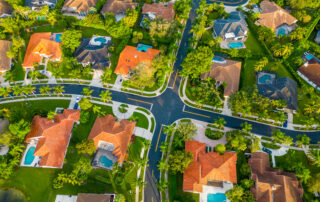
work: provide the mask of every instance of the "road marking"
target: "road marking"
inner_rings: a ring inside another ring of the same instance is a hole
[[[161,134],[163,126],[162,124],[160,130],[158,137],[157,144],[155,149],[155,153],[157,150],[159,141]]]
[[[177,70],[176,74],[172,88],[173,90],[175,85],[175,84],[178,74],[178,70]]]
[[[139,100],[130,98],[127,98],[127,99],[135,101],[144,103],[152,105],[152,103]]]
[[[185,109],[185,105],[183,105],[183,110],[182,110],[184,113]]]
[[[211,118],[211,117],[204,115],[192,112],[188,111],[184,111],[184,112],[189,113],[195,115],[202,116],[207,118]]]
[[[153,198],[154,199],[152,196],[152,202],[153,202]]]
[[[153,105],[153,103],[150,108],[150,111],[152,111]]]

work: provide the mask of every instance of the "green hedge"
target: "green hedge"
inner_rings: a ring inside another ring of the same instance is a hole
[[[223,137],[224,133],[225,132],[217,131],[213,130],[209,128],[207,128],[205,132],[205,136],[209,138],[209,139],[216,140],[217,140]]]
[[[270,143],[263,142],[261,143],[262,145],[263,146],[267,148],[274,149],[280,149],[281,147],[272,143]]]

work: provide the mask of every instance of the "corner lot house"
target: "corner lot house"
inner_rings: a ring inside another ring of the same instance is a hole
[[[151,62],[155,56],[159,54],[161,52],[158,50],[154,49],[153,50],[151,46],[149,46],[142,44],[138,44],[138,46],[136,47],[130,46],[126,46],[122,52],[120,54],[117,66],[114,72],[119,75],[121,75],[123,79],[128,79],[130,76],[130,74],[140,62]]]
[[[72,134],[71,132],[75,122],[79,121],[80,114],[80,110],[75,110],[65,109],[62,114],[57,114],[54,120],[50,120],[46,118],[38,116],[38,115],[33,118],[31,125],[31,131],[27,135],[25,142],[29,143],[26,150],[21,162],[21,166],[37,167],[58,168],[62,168],[64,161],[64,159],[70,139]]]
[[[135,9],[137,7],[138,3],[134,2],[131,0],[107,0],[102,9],[101,10],[101,14],[104,15],[106,14],[104,13],[113,13],[117,21],[119,21],[124,17],[125,17],[127,10],[131,9]]]
[[[125,159],[127,155],[127,151],[131,138],[134,129],[136,124],[128,120],[117,121],[115,116],[109,115],[103,117],[98,117],[95,122],[89,135],[88,140],[93,140],[97,150],[96,154],[93,161],[93,166],[100,167],[112,170],[112,166],[115,162],[122,163]]]
[[[91,65],[92,69],[95,71],[102,73],[105,68],[110,66],[111,62],[110,64],[109,58],[111,54],[109,52],[108,47],[111,46],[111,37],[98,36],[94,36],[91,38],[82,38],[82,41],[80,46],[76,49],[75,54],[74,54],[78,61],[78,62],[84,66]]]
[[[302,202],[303,188],[294,174],[295,173],[286,173],[276,169],[271,168],[268,154],[261,152],[256,152],[251,154],[251,158],[249,160],[249,164],[251,168],[251,179],[255,182],[255,186],[250,188],[257,202]]]
[[[247,38],[247,34],[248,30],[247,25],[244,14],[240,11],[234,11],[230,13],[230,17],[227,19],[218,19],[214,21],[213,32],[213,34],[214,38],[221,37],[223,41],[220,43],[221,48],[245,48],[244,42],[245,42]]]
[[[47,6],[51,9],[55,8],[55,6],[57,2],[57,0],[26,0],[25,2],[25,6],[29,7],[33,10],[38,10],[45,6]]]
[[[0,74],[2,74],[11,69],[12,61],[12,59],[7,56],[7,53],[10,49],[12,42],[5,40],[0,40]]]
[[[158,17],[159,17],[165,20],[171,21],[174,19],[175,13],[173,7],[173,3],[168,3],[162,4],[164,3],[159,3],[147,4],[145,3],[142,8],[142,14],[143,16],[140,25],[143,27],[147,27],[145,23],[144,22],[146,18],[150,20],[151,21]]]
[[[223,194],[228,190],[233,188],[233,184],[237,184],[237,175],[236,168],[237,154],[233,152],[225,152],[222,156],[218,153],[214,152],[206,152],[206,144],[195,141],[186,141],[185,146],[185,152],[193,152],[193,162],[189,166],[184,172],[183,177],[183,191],[200,193],[200,197],[201,201],[207,201],[206,198],[210,198],[215,194]]]
[[[98,1],[99,0],[65,0],[65,2],[62,9],[62,13],[65,15],[74,16],[78,18],[78,19],[82,19],[89,13],[90,9],[94,8],[96,5]]]
[[[272,29],[276,34],[277,36],[282,35],[286,35],[293,31],[296,27],[296,25],[297,19],[290,15],[287,11],[283,9],[275,3],[268,0],[265,0],[260,3],[261,11],[260,17],[257,21],[259,25],[262,25]]]
[[[320,62],[318,58],[309,53],[306,53],[305,59],[308,61],[300,67],[297,72],[299,76],[319,91],[320,91]]]
[[[36,33],[32,35],[31,35],[27,49],[22,66],[23,66],[24,69],[33,69],[35,64],[45,65],[48,61],[48,60],[53,61],[60,61],[62,54],[61,43],[61,34],[57,34],[49,32],[44,32],[46,33]]]
[[[201,75],[201,79],[204,79],[210,77],[210,78],[214,78],[217,82],[218,86],[225,82],[227,85],[225,89],[224,90],[224,96],[230,96],[236,92],[239,88],[239,84],[241,69],[241,65],[242,63],[238,61],[227,60],[221,57],[215,56],[214,55],[212,67],[210,71],[206,73]]]
[[[287,104],[287,108],[291,110],[296,110],[298,106],[297,93],[297,83],[291,79],[287,77],[283,77],[277,78],[277,74],[273,72],[259,72],[257,75],[257,85],[259,93],[260,94],[265,97],[276,100],[285,100]]]
[[[9,3],[4,0],[0,0],[0,18],[8,17],[12,15],[13,9],[10,5]]]

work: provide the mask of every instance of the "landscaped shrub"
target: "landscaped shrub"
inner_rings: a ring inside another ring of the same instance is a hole
[[[205,136],[209,138],[209,139],[216,140],[217,140],[223,137],[224,133],[225,132],[217,131],[213,130],[209,128],[207,128],[205,132]]]
[[[260,143],[262,144],[262,146],[272,149],[280,149],[281,147],[277,145],[270,143],[264,142]]]

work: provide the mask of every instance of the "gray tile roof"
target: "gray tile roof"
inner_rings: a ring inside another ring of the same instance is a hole
[[[79,63],[81,63],[85,64],[89,63],[92,65],[92,69],[102,70],[106,67],[108,67],[110,63],[108,59],[110,55],[108,48],[111,44],[106,44],[99,46],[93,46],[89,44],[90,40],[90,38],[83,38],[82,41],[81,45],[79,46],[75,52],[75,56],[77,59]]]
[[[246,20],[245,22],[245,17],[242,12],[238,11],[235,11],[230,13],[230,17],[227,19],[219,19],[214,21],[214,25],[213,28],[217,36],[221,36],[223,38],[226,33],[230,33],[232,32],[234,33],[236,37],[243,36],[245,36],[245,32],[248,30]]]
[[[53,4],[55,5],[49,8],[54,8],[57,2],[57,0],[25,0],[25,6],[30,7],[43,7],[43,6],[48,4],[49,3]]]

